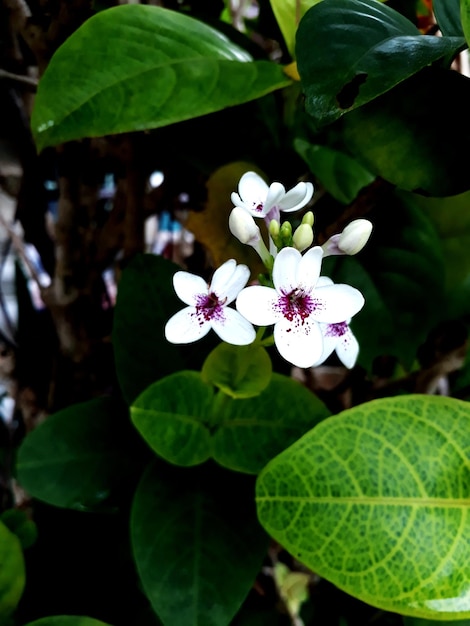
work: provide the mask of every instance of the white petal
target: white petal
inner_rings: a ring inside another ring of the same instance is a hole
[[[324,276],[320,276],[316,284],[316,288],[332,285],[334,284],[332,280],[328,277]]]
[[[225,320],[212,320],[211,324],[213,329],[222,340],[233,345],[246,345],[252,343],[256,337],[256,333],[251,323],[244,318],[239,312],[231,308],[225,307],[224,312]]]
[[[279,252],[275,259],[273,270],[273,282],[278,293],[288,294],[289,293],[298,287],[297,274],[298,268],[302,258],[301,253],[293,247],[286,247]]]
[[[196,275],[183,271],[177,271],[173,277],[173,284],[175,291],[178,296],[186,305],[195,305],[197,296],[203,294],[208,294],[208,285],[204,279]]]
[[[267,184],[259,175],[254,172],[249,171],[242,176],[239,182],[238,189],[239,195],[244,203],[248,205],[253,209],[257,204],[265,202],[269,189]]]
[[[314,367],[321,365],[333,352],[336,349],[337,345],[341,338],[337,336],[332,334],[328,334],[328,324],[320,324],[321,328],[323,337],[323,351],[321,357],[314,363]]]
[[[234,301],[237,296],[247,283],[250,277],[250,270],[246,265],[240,264],[242,265],[237,265],[232,275],[221,289],[220,294],[222,299],[226,299],[225,304],[229,304]]]
[[[316,246],[306,252],[301,259],[298,267],[297,276],[297,285],[308,293],[314,289],[320,275],[323,253],[322,247]]]
[[[285,212],[292,212],[298,210],[307,204],[312,198],[314,189],[312,183],[300,182],[293,188],[286,193],[284,197],[279,203],[280,209]]]
[[[238,193],[234,192],[232,192],[231,195],[231,199],[232,203],[236,206],[241,206],[244,204]]]
[[[364,306],[364,298],[361,292],[349,285],[341,284],[335,284],[330,286],[320,287],[314,290],[313,295],[316,305],[312,315],[317,321],[325,323],[339,323],[355,315]]]
[[[274,323],[283,315],[276,305],[278,301],[278,295],[274,289],[264,286],[251,286],[242,290],[238,296],[236,302],[236,306],[241,315],[254,324],[261,326],[266,326]]]
[[[267,214],[274,207],[279,206],[281,200],[285,194],[285,187],[281,183],[275,182],[270,185],[268,193],[265,200],[263,210],[264,214]]]
[[[339,340],[336,346],[336,352],[339,358],[346,367],[350,369],[355,365],[359,351],[359,343],[349,328],[348,330]]]
[[[169,319],[165,327],[165,337],[170,342],[176,344],[192,343],[203,337],[209,332],[211,325],[209,321],[200,321],[197,316],[195,307],[187,307],[174,315]]]
[[[295,325],[284,317],[274,326],[274,338],[276,346],[281,356],[289,362],[298,367],[305,368],[310,367],[318,361],[322,354],[323,350],[323,342],[322,333],[319,325],[310,318],[306,319],[301,325]]]
[[[237,265],[235,259],[230,259],[225,262],[214,272],[209,289],[209,291],[215,293],[222,300],[225,296],[225,292],[227,284],[231,279],[235,271]]]

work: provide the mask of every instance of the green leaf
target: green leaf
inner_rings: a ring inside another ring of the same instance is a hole
[[[185,14],[154,6],[124,5],[100,12],[91,18],[66,40],[53,56],[40,82],[32,118],[32,126],[38,148],[42,148],[75,139],[160,127],[252,100],[290,83],[281,66],[267,61],[252,61],[250,55],[234,44],[220,32]]]
[[[23,592],[25,584],[25,569],[23,555],[21,545],[17,536],[11,532],[4,524],[0,522],[0,621],[7,618],[15,609]]]
[[[183,371],[167,377],[153,384],[140,395],[131,407],[132,420],[137,429],[152,449],[165,460],[178,465],[189,466],[199,464],[211,457],[221,465],[240,472],[257,473],[274,456],[330,413],[316,396],[296,381],[278,374],[272,374],[271,382],[262,394],[246,399],[234,399],[221,392],[214,394],[213,389],[203,381],[199,373]]]
[[[445,196],[457,194],[470,188],[467,167],[461,156],[470,141],[470,121],[467,114],[470,106],[470,80],[456,72],[437,68],[427,68],[377,99],[342,118],[343,137],[346,147],[365,167],[400,188],[434,196]]]
[[[460,16],[460,0],[433,0],[432,6],[436,20],[443,35],[453,37],[464,37],[464,33]]]
[[[409,617],[404,617],[404,626],[442,626],[443,622],[439,621],[424,619]],[[452,626],[470,626],[470,619],[464,619],[466,620],[448,621],[446,620],[445,624]]]
[[[460,10],[461,22],[467,43],[470,41],[470,0],[461,0],[460,5]],[[452,1],[455,3],[455,0]]]
[[[433,225],[420,208],[413,203],[409,196],[405,197],[386,188],[379,200],[378,213],[369,216],[375,226],[371,238],[362,252],[354,257],[330,257],[324,260],[324,272],[336,282],[351,284],[364,294],[366,304],[359,314],[353,318],[351,326],[360,344],[359,362],[369,371],[375,358],[382,355],[393,355],[408,369],[416,357],[417,349],[437,322],[447,313],[444,292],[445,271],[440,239]]]
[[[388,6],[373,0],[330,0],[321,2],[307,11],[299,26],[296,46],[298,70],[306,97],[306,110],[321,125],[331,123],[348,111],[359,107],[381,95],[430,64],[442,59],[449,60],[466,44],[462,38],[423,36],[411,22]]]
[[[203,382],[198,372],[182,371],[164,378],[148,387],[135,401],[131,407],[131,419],[138,431],[154,451],[166,460],[177,465],[188,466],[200,464],[211,457],[211,442],[210,432],[204,425],[211,422],[214,394],[213,387]]]
[[[112,506],[113,498],[118,495],[132,468],[132,462],[129,452],[129,432],[127,412],[123,416],[123,408],[110,398],[103,397],[70,406],[50,416],[24,439],[18,451],[17,468],[19,482],[32,496],[55,506],[85,510]]]
[[[257,522],[251,493],[253,486],[245,477],[223,472],[211,466],[206,472],[179,470],[153,465],[144,475],[136,492],[131,514],[131,535],[134,557],[144,590],[157,614],[164,624],[175,626],[223,626],[228,625],[255,581],[267,547],[267,539]]]
[[[293,58],[295,54],[295,38],[299,22],[308,9],[322,0],[269,0],[275,17],[283,36],[288,50]]]
[[[205,361],[201,373],[203,381],[213,385],[228,395],[234,398],[247,398],[255,396],[262,392],[268,385],[271,379],[272,367],[271,360],[265,348],[255,343],[247,346],[237,346],[225,343],[221,343],[211,352]]]
[[[345,204],[352,203],[362,188],[370,184],[374,179],[373,175],[355,160],[346,154],[324,146],[313,144],[298,138],[293,141],[295,149],[308,165],[311,171],[319,180],[328,192],[337,200]]]
[[[33,545],[37,538],[37,527],[33,520],[30,519],[24,511],[17,509],[8,509],[0,515],[0,521],[13,533],[17,536],[20,541],[22,548],[25,549]]]
[[[25,626],[109,626],[109,625],[101,621],[89,617],[60,615],[60,616],[45,617],[29,623]]]
[[[343,590],[374,606],[407,615],[443,620],[470,617],[470,595],[468,589],[470,570],[470,507],[470,404],[446,397],[410,395],[373,401],[343,412],[324,421],[272,461],[259,476],[257,483],[257,499],[259,519],[268,532],[298,559]]]

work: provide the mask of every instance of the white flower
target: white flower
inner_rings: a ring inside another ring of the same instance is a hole
[[[338,357],[345,366],[350,369],[354,367],[359,353],[359,345],[349,326],[349,320],[331,324],[321,324],[321,328],[323,336],[323,354],[319,360],[314,366],[321,365],[335,350]]]
[[[184,271],[176,272],[173,278],[174,289],[179,298],[188,306],[172,316],[165,326],[165,338],[172,343],[191,343],[205,336],[212,328],[222,340],[235,345],[246,345],[252,343],[256,336],[253,326],[234,309],[227,306],[234,301],[239,292],[247,283],[251,272],[246,265],[237,265],[235,259],[230,259],[216,270],[209,286],[201,277]]]
[[[309,182],[301,182],[287,192],[282,184],[277,182],[272,183],[269,187],[261,177],[254,172],[249,171],[242,176],[239,182],[238,189],[238,193],[232,191],[231,198],[234,205],[244,208],[254,217],[262,218],[275,219],[279,220],[280,211],[289,212],[298,210],[307,204],[313,196],[313,185]]]
[[[354,220],[345,227],[342,233],[333,235],[323,246],[324,256],[337,255],[354,255],[362,250],[370,237],[372,230],[372,223],[368,220],[363,218]]]
[[[289,362],[299,367],[310,367],[318,362],[323,354],[323,336],[321,324],[336,324],[350,318],[362,308],[364,301],[362,294],[356,289],[348,285],[340,284],[325,284],[319,279],[323,252],[321,248],[317,246],[307,251],[303,257],[297,249],[289,247],[282,249],[278,254],[274,262],[273,277],[274,288],[262,286],[251,286],[242,290],[239,294],[236,303],[237,308],[246,319],[259,326],[274,324],[274,341],[281,355]]]

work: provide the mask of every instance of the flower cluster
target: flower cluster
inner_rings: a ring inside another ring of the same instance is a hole
[[[368,220],[361,219],[351,222],[342,232],[332,237],[322,246],[313,246],[313,213],[307,212],[294,233],[289,221],[280,224],[280,213],[296,211],[306,206],[313,196],[313,184],[301,182],[287,192],[284,186],[276,182],[268,186],[255,172],[246,172],[239,181],[238,192],[231,195],[234,206],[229,219],[229,230],[243,243],[251,246],[257,251],[269,273],[268,284],[247,285],[250,275],[250,269],[231,258],[215,271],[209,286],[202,278],[181,270],[174,275],[174,288],[179,298],[188,306],[174,315],[166,324],[165,333],[167,340],[173,343],[187,343],[195,341],[206,335],[212,328],[222,340],[235,345],[248,345],[256,339],[255,325],[260,327],[273,326],[273,340],[280,354],[293,365],[305,368],[320,365],[335,351],[345,367],[354,367],[359,351],[359,345],[349,326],[350,320],[365,305],[361,292],[347,284],[334,284],[330,278],[321,275],[322,261],[325,256],[336,254],[355,254],[362,249],[371,234],[372,226]],[[269,233],[269,250],[254,219],[262,218],[267,222]],[[236,309],[228,306],[235,301]]]

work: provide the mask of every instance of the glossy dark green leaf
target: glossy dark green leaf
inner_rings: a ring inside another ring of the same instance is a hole
[[[445,285],[445,271],[440,239],[432,223],[410,199],[405,200],[390,190],[381,201],[376,214],[370,216],[374,226],[372,235],[364,250],[354,257],[331,257],[324,260],[324,272],[336,282],[351,284],[363,292],[366,302],[360,313],[353,318],[351,326],[360,344],[359,362],[369,370],[375,358],[382,355],[393,355],[409,368],[416,357],[417,350],[435,324],[446,314]]]
[[[343,117],[343,138],[348,149],[367,169],[403,189],[434,196],[446,196],[460,193],[470,188],[467,164],[462,156],[470,142],[470,120],[467,113],[470,107],[470,80],[457,72],[435,68],[427,68],[374,101]]]
[[[186,361],[196,354],[195,368],[203,361],[209,338],[188,346],[178,347],[165,340],[164,327],[168,319],[178,310],[184,308],[185,304],[178,299],[174,291],[172,279],[175,272],[182,268],[161,257],[149,254],[136,256],[123,271],[119,284],[113,329],[113,343],[118,380],[124,397],[129,404],[149,385],[160,378],[188,366]]]
[[[112,8],[92,17],[65,41],[52,58],[40,82],[32,119],[32,126],[38,148],[42,148],[82,137],[97,136],[158,127],[199,116],[254,99],[290,83],[281,66],[267,61],[253,61],[248,53],[234,44],[220,32],[185,14],[160,7],[131,4]]]
[[[413,395],[377,400],[352,408],[324,421],[268,464],[257,480],[257,499],[259,519],[268,532],[296,558],[341,589],[373,606],[405,615],[442,620],[470,618],[470,595],[468,585],[470,574],[470,466],[470,404],[451,398],[421,395]]]
[[[312,144],[300,138],[294,140],[295,149],[308,165],[311,171],[331,195],[340,202],[347,204],[351,203],[356,198],[359,191],[374,180],[374,176],[355,160],[348,155],[324,146]]]
[[[464,34],[460,14],[460,8],[461,0],[433,0],[432,6],[436,20],[443,35],[446,36],[464,37]]]
[[[167,466],[154,465],[144,475],[136,492],[131,515],[131,535],[134,557],[144,590],[158,616],[167,626],[224,626],[228,625],[255,581],[267,547],[267,539],[257,521],[253,504],[252,483],[246,478],[211,467],[206,472],[171,469]]]
[[[4,524],[0,522],[0,622],[7,619],[9,615],[13,612],[17,605],[23,592],[25,584],[25,569],[22,549],[20,541],[17,536],[10,531]]]
[[[138,397],[131,408],[132,421],[144,439],[155,452],[169,462],[184,466],[198,465],[211,457],[224,467],[247,473],[257,473],[274,456],[329,414],[322,402],[311,392],[297,382],[285,376],[273,374],[269,385],[263,392],[255,397],[244,399],[234,399],[222,392],[214,393],[213,388],[205,383],[198,372],[181,371],[152,384]]]
[[[226,394],[234,398],[248,398],[260,394],[270,382],[272,370],[271,360],[265,348],[255,343],[247,346],[237,346],[225,343],[221,343],[211,352],[205,361],[201,372],[202,378],[205,382],[213,385],[221,390]]]
[[[464,32],[467,43],[470,41],[470,0],[461,0],[460,5],[460,14],[462,27]],[[455,0],[452,0],[452,4],[455,4]]]
[[[25,549],[33,545],[37,538],[37,528],[35,522],[29,518],[25,511],[18,509],[8,509],[0,515],[0,521],[13,533],[17,536],[20,541],[22,548]]]
[[[58,616],[44,617],[29,623],[25,626],[109,626],[109,625],[101,621],[88,617],[72,615],[62,615]]]
[[[306,110],[320,124],[331,123],[348,111],[359,107],[381,95],[428,65],[442,59],[448,60],[464,47],[465,41],[461,38],[425,36],[408,20],[390,7],[375,0],[327,0],[312,7],[301,20],[298,31],[296,49],[298,69],[306,97]]]
[[[132,471],[132,463],[129,451],[129,435],[133,433],[128,427],[128,418],[120,405],[110,398],[103,397],[70,406],[48,417],[46,421],[28,434],[19,448],[17,463],[18,480],[30,495],[52,505],[83,510],[98,508],[107,509]]]

